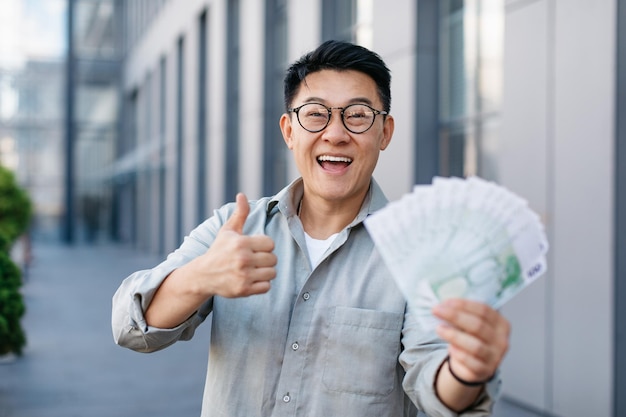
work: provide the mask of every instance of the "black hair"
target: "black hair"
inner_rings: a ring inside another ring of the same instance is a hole
[[[286,111],[290,108],[293,99],[298,92],[301,84],[309,74],[326,69],[335,70],[355,70],[363,73],[371,77],[377,85],[377,90],[383,105],[383,110],[389,112],[391,101],[390,84],[391,78],[390,71],[380,56],[374,52],[364,47],[343,41],[330,40],[323,43],[316,49],[304,55],[287,69],[284,81],[284,99]]]

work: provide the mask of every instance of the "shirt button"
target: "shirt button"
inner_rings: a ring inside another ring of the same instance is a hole
[[[283,402],[288,403],[289,403],[291,399],[288,393],[283,396]]]
[[[307,292],[303,294],[302,297],[305,301],[309,300],[310,298],[310,294]]]
[[[299,345],[298,342],[294,342],[291,346],[294,351],[299,349]]]

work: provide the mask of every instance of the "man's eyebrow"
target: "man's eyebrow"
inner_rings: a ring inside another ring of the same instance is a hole
[[[347,104],[366,104],[371,106],[374,103],[369,98],[365,97],[356,97],[349,100]],[[304,99],[303,98],[303,103],[311,103],[315,102],[319,103],[324,104],[328,101],[320,97],[311,96],[313,97],[308,97]]]

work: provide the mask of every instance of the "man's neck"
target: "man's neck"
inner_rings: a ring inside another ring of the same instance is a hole
[[[332,235],[341,231],[355,219],[362,205],[365,196],[355,198],[337,203],[321,199],[317,199],[307,198],[306,193],[299,205],[298,213],[306,233],[313,238],[318,239],[325,239]]]

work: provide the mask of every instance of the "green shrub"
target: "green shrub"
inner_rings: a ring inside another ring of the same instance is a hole
[[[10,258],[9,252],[16,239],[26,231],[30,221],[32,210],[32,204],[26,191],[19,187],[12,172],[0,166],[0,356],[13,352],[20,355],[26,343],[25,335],[20,323],[20,318],[24,315],[25,307],[22,296],[19,290],[21,283],[21,271]]]
[[[20,323],[20,319],[23,315],[25,311],[25,306],[21,295],[19,289],[21,285],[21,274],[19,269],[10,258],[7,252],[0,250],[0,356],[13,352],[20,355],[26,343],[26,338]]]
[[[7,251],[14,242],[17,238],[25,232],[31,219],[32,205],[29,197],[25,190],[19,187],[12,172],[0,165],[0,234],[4,235],[8,240],[8,246],[3,248]]]

